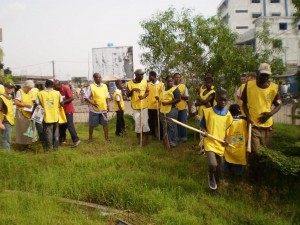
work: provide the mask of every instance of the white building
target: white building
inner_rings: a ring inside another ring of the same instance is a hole
[[[260,17],[292,17],[296,11],[292,3],[292,0],[222,0],[218,7],[218,13],[229,25],[232,31],[242,34],[254,28],[255,28],[254,20]]]

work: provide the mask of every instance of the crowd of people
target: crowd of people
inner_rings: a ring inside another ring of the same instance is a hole
[[[225,90],[214,86],[213,81],[213,75],[209,73],[205,75],[203,84],[197,91],[197,98],[194,104],[197,110],[192,113],[188,88],[182,82],[182,78],[180,72],[164,78],[164,82],[160,81],[155,71],[149,71],[149,82],[143,77],[145,73],[141,68],[134,71],[135,78],[127,83],[126,95],[130,98],[138,146],[146,146],[149,142],[149,135],[154,139],[163,140],[168,148],[176,148],[178,142],[187,143],[187,128],[169,120],[169,117],[182,124],[187,124],[188,115],[195,116],[199,119],[200,137],[203,142],[203,149],[208,161],[208,186],[213,190],[217,189],[220,179],[220,174],[223,168],[224,172],[232,173],[239,177],[242,173],[242,166],[248,163],[251,176],[255,179],[260,180],[263,170],[259,162],[259,147],[269,145],[273,123],[272,116],[279,111],[281,103],[278,91],[278,85],[270,81],[271,69],[268,64],[264,63],[260,65],[258,74],[252,73],[241,77],[242,84],[236,91],[237,104],[232,104],[228,107],[229,96]],[[15,99],[10,96],[15,86],[11,83],[5,83],[3,87],[0,86],[0,125],[2,141],[2,148],[9,152],[12,128],[15,123],[16,129],[16,144],[23,149],[30,148],[39,137],[45,152],[58,149],[60,144],[66,144],[66,130],[68,129],[73,143],[72,147],[77,147],[81,142],[77,134],[73,121],[74,108],[73,104],[74,96],[70,88],[59,81],[46,80],[44,90],[38,90],[35,86],[33,81],[28,80],[23,83],[22,88],[17,91]],[[110,141],[108,134],[108,121],[107,112],[113,110],[109,108],[110,94],[99,73],[94,73],[93,78],[94,82],[90,84],[85,92],[81,93],[83,101],[87,102],[89,106],[89,144],[94,142],[93,134],[95,126],[102,125],[105,140]],[[122,136],[126,133],[124,116],[125,108],[122,92],[123,86],[121,81],[115,81],[116,87],[112,100],[117,117],[115,135]],[[40,121],[31,119],[36,110],[43,110],[43,117]],[[14,114],[13,104],[17,106]],[[245,157],[248,150],[248,161]]]

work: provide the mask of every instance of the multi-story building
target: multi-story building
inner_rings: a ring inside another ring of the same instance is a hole
[[[239,34],[239,38],[236,44],[243,45],[252,45],[255,51],[259,52],[259,44],[260,44],[256,38],[256,32],[262,30],[263,21],[267,21],[270,26],[270,37],[278,40],[284,51],[278,55],[286,65],[288,69],[281,77],[285,77],[286,82],[291,83],[296,83],[294,74],[296,74],[300,65],[300,25],[294,24],[294,15],[296,10],[291,0],[222,0],[218,7],[218,13],[228,24],[231,30]],[[296,84],[291,91],[296,92],[297,86]]]
[[[277,18],[286,17],[293,17],[295,10],[291,0],[222,0],[218,8],[218,13],[229,25],[232,31],[242,34],[256,27],[255,26],[254,22],[257,18],[262,17],[273,17]]]

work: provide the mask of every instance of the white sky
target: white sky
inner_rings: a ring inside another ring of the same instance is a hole
[[[10,67],[15,74],[48,75],[52,76],[52,65],[50,61],[55,60],[55,72],[58,79],[69,79],[75,76],[87,76],[88,72],[88,68],[90,68],[89,74],[92,75],[91,56],[92,48],[102,47],[106,47],[108,43],[112,43],[116,46],[133,46],[134,54],[134,61],[135,69],[141,67],[139,55],[141,54],[138,44],[139,37],[143,32],[139,23],[144,19],[148,19],[157,12],[165,10],[172,6],[178,9],[183,7],[196,9],[194,11],[206,17],[215,15],[217,7],[221,0],[105,0],[21,0],[17,1],[9,0],[0,0],[0,26],[3,31],[3,41],[0,45],[3,49],[5,54],[4,59],[5,67]],[[88,66],[88,59],[89,58],[90,66]]]

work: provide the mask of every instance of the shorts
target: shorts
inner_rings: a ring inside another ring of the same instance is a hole
[[[99,124],[103,126],[107,126],[108,122],[107,124],[107,113],[94,113],[90,111],[89,114],[89,126],[93,127],[97,127]]]
[[[241,176],[243,174],[243,170],[242,165],[233,164],[228,162],[225,159],[224,162],[224,173],[231,173],[237,176]]]
[[[141,131],[141,121],[142,123],[142,132],[149,132],[150,130],[148,122],[148,109],[146,108],[142,110],[142,121],[140,120],[141,110],[133,110],[133,116],[135,123],[135,131],[136,133],[140,133]]]
[[[254,152],[258,152],[260,147],[261,146],[265,146],[263,147],[269,146],[267,145],[271,142],[272,132],[272,127],[267,128],[263,128],[257,127],[253,126],[255,127],[252,127],[251,140],[251,151]]]

